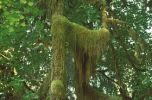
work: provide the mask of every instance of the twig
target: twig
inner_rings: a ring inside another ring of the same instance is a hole
[[[6,56],[0,53],[0,55],[4,58],[8,60],[9,60],[11,59]]]

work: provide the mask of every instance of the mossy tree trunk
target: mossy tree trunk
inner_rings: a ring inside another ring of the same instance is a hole
[[[65,49],[64,45],[65,41],[63,40],[65,40],[63,35],[61,33],[63,32],[59,32],[58,34],[51,33],[53,34],[52,46],[53,50],[53,58],[51,70],[51,84],[50,84],[51,86],[49,90],[50,99],[53,100],[65,100],[65,91],[66,89],[65,90],[66,85],[65,87],[66,78],[65,71],[66,71],[65,66]],[[51,24],[52,22],[52,16],[55,15],[62,15],[63,13],[63,0],[50,0],[49,7],[48,7],[50,12],[49,12],[51,20]]]
[[[65,86],[66,82],[65,67],[65,57],[64,36],[58,35],[54,35],[52,32],[53,36],[52,46],[53,50],[53,59],[51,67],[51,71],[49,72],[42,85],[39,92],[40,94],[39,99],[42,100],[65,100]],[[50,21],[52,25],[52,16],[55,15],[63,15],[63,7],[64,9],[63,1],[65,0],[49,0],[45,2],[45,6],[47,6],[47,16],[50,20]]]

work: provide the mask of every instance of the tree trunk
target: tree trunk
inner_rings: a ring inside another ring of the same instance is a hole
[[[51,21],[52,16],[56,14],[59,15],[63,15],[64,3],[63,5],[64,1],[65,0],[49,0],[47,5],[48,7],[47,6],[48,10],[47,8],[48,19],[49,17]]]
[[[65,100],[65,86],[66,82],[65,80],[66,76],[65,69],[65,55],[64,42],[65,44],[63,37],[59,35],[58,37],[52,33],[50,34],[53,34],[52,46],[53,50],[53,61],[51,66],[51,70],[46,77],[41,87],[39,92],[40,94],[39,99],[42,100]],[[47,11],[47,16],[49,20],[50,18],[51,26],[53,21],[52,19],[53,15],[62,15],[63,13],[63,0],[48,0],[46,4],[48,10]]]
[[[52,44],[53,52],[53,59],[51,71],[51,86],[49,90],[49,95],[51,100],[65,100],[65,92],[66,88],[65,90],[66,85],[64,84],[66,84],[65,81],[66,83],[65,76],[66,76],[65,69],[65,50],[64,43],[65,43],[62,35],[61,34],[57,35],[56,35],[53,33],[52,32],[53,36]],[[62,15],[63,13],[63,0],[50,0],[48,8],[48,12],[50,15],[50,19],[52,20],[52,17],[55,15]],[[50,21],[52,22],[54,21]]]

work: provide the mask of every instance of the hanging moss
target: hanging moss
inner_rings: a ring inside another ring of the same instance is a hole
[[[107,43],[109,39],[109,33],[108,29],[104,28],[102,28],[98,30],[92,30],[85,28],[85,27],[75,23],[70,22],[68,19],[62,16],[56,15],[57,16],[53,16],[52,32],[53,32],[56,38],[60,38],[59,37],[63,39],[64,38],[66,42],[68,42],[70,46],[70,48],[75,49],[75,47],[78,47],[82,49],[83,51],[84,52],[89,54],[89,57],[94,56],[100,55],[101,50],[104,48]]]
[[[69,48],[74,54],[75,55],[76,71],[76,76],[75,80],[77,81],[76,84],[76,91],[79,91],[78,97],[79,97],[82,99],[81,93],[83,96],[83,94],[86,89],[85,90],[85,85],[88,84],[90,76],[94,75],[96,67],[96,62],[102,50],[106,47],[107,43],[109,40],[109,30],[104,27],[98,30],[91,30],[85,27],[75,23],[69,21],[66,17],[58,15],[54,15],[52,18],[52,26],[53,40],[52,44],[54,52],[53,65],[55,71],[54,71],[53,75],[57,75],[59,73],[64,76],[65,74],[65,47]],[[61,78],[57,78],[57,79],[61,79],[62,81],[66,81]],[[65,44],[67,43],[68,45]]]

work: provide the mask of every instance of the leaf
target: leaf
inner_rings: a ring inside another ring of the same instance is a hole
[[[22,4],[26,4],[28,2],[25,0],[20,0],[21,5]]]

